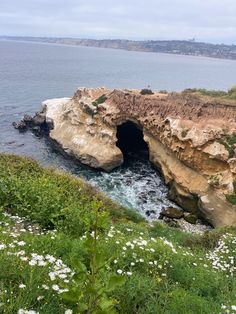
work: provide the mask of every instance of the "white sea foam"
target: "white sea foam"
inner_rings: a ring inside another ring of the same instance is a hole
[[[125,206],[137,210],[149,219],[157,219],[162,208],[170,206],[178,206],[168,199],[168,189],[160,175],[147,160],[139,160],[135,158],[128,160],[128,163],[115,170],[110,173],[103,172],[92,175],[92,177],[88,178],[90,182],[108,195],[113,199]]]

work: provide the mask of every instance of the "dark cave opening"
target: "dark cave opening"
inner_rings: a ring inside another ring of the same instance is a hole
[[[143,159],[148,159],[149,157],[149,151],[147,143],[144,141],[143,136],[143,132],[141,128],[136,124],[134,122],[128,121],[118,126],[117,127],[117,145],[123,153],[124,159],[126,159],[130,157],[135,155],[137,157]]]

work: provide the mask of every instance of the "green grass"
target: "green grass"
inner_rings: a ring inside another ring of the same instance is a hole
[[[30,159],[7,155],[0,155],[0,313],[18,313],[19,309],[33,310],[43,314],[60,314],[71,308],[76,314],[76,304],[65,300],[62,293],[58,293],[57,289],[72,289],[76,285],[83,284],[83,279],[77,271],[76,264],[82,263],[89,268],[91,261],[87,248],[88,235],[92,232],[91,223],[94,218],[94,211],[98,204],[102,209],[102,217],[107,219],[106,225],[100,224],[99,237],[99,252],[103,251],[108,261],[99,273],[99,280],[106,283],[110,275],[121,271],[126,281],[111,291],[107,291],[108,297],[115,301],[115,308],[109,313],[157,313],[180,314],[225,313],[227,309],[233,313],[231,306],[236,306],[236,282],[235,278],[236,262],[236,232],[234,228],[213,230],[201,235],[187,234],[158,222],[151,227],[138,215],[114,203],[83,181],[71,175],[51,169],[44,169]],[[103,313],[95,309],[92,313]],[[225,310],[220,309],[222,305],[226,306]]]
[[[33,161],[26,158],[20,158],[13,155],[9,156],[4,154],[0,156],[0,189],[1,193],[0,198],[0,203],[11,213],[17,213],[34,221],[40,223],[43,227],[50,228],[59,227],[71,234],[80,234],[84,232],[85,228],[85,220],[89,215],[93,206],[94,201],[98,200],[102,202],[105,211],[109,211],[113,220],[120,219],[130,219],[136,221],[143,221],[142,217],[134,212],[119,205],[113,202],[84,181],[64,172],[60,172],[54,169],[44,169]]]
[[[185,89],[183,92],[186,93],[191,93],[198,94],[203,96],[207,96],[211,97],[224,99],[229,100],[236,100],[236,86],[232,86],[228,91],[215,90],[212,90],[192,88]]]

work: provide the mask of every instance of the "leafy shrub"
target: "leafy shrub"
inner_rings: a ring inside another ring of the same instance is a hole
[[[232,86],[228,91],[228,93],[232,99],[236,99],[236,85]]]
[[[124,276],[120,276],[114,273],[104,275],[104,274],[114,258],[106,254],[107,253],[100,239],[104,232],[108,227],[109,225],[106,213],[102,209],[102,203],[97,203],[93,208],[93,218],[87,222],[87,229],[92,231],[86,235],[86,241],[82,242],[85,254],[88,256],[89,263],[85,264],[80,261],[76,260],[73,266],[75,273],[72,278],[72,286],[68,287],[70,291],[65,292],[62,296],[63,299],[71,303],[78,313],[102,313],[106,314],[115,313],[114,307],[116,303],[115,299],[110,297],[109,294],[119,286],[123,285],[126,279]]]
[[[141,95],[150,95],[154,94],[151,89],[142,89],[140,92]]]

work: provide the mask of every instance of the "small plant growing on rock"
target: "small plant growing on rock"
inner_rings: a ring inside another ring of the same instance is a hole
[[[233,194],[228,194],[226,195],[226,199],[232,204],[236,205],[236,181],[234,181],[233,184],[234,190]]]
[[[210,182],[209,183],[213,186],[218,187],[220,182],[220,178],[218,176],[214,175],[210,176],[210,181],[209,179]]]
[[[233,158],[234,156],[234,151],[235,147],[234,146],[236,143],[236,133],[234,133],[232,134],[227,136],[223,139],[220,139],[219,142],[220,143],[225,146],[226,150],[227,149],[229,153],[229,158]]]
[[[99,106],[97,105],[104,103],[107,99],[106,95],[104,94],[99,97],[94,101],[91,103],[95,106]]]
[[[189,130],[187,129],[183,129],[181,132],[181,137],[184,138],[187,136]]]

